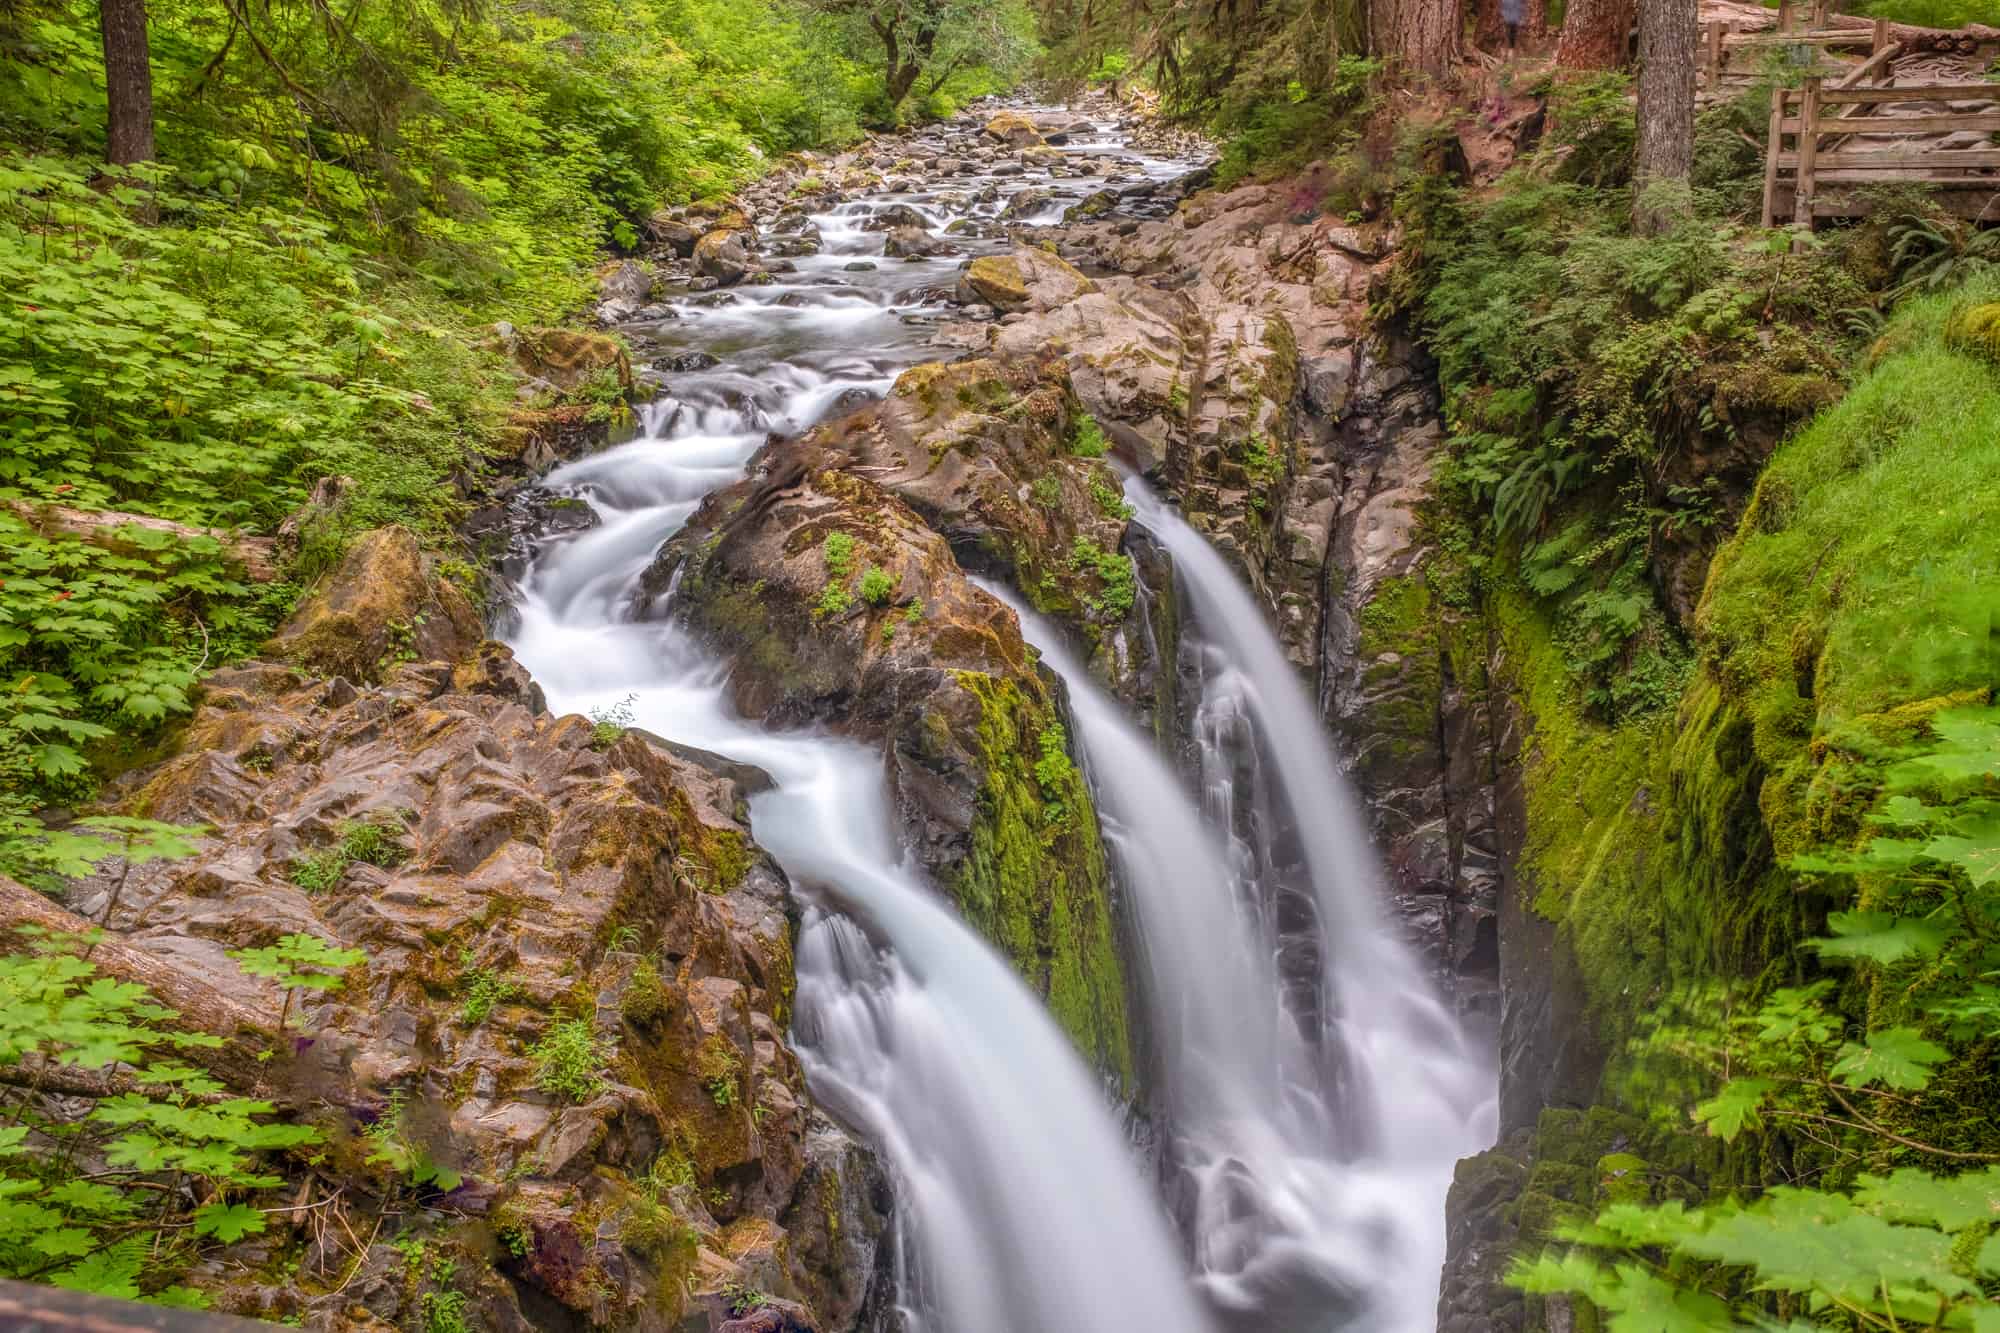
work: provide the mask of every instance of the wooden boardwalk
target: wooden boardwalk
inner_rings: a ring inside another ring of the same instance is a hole
[[[1703,101],[1726,100],[1773,72],[1800,71],[1799,85],[1771,91],[1762,219],[1766,227],[1788,223],[1811,229],[1818,220],[1865,216],[1882,186],[1917,185],[1956,216],[2000,222],[2000,85],[1978,77],[2000,56],[2000,30],[1983,28],[1943,31],[1833,15],[1826,0],[1771,11],[1729,0],[1709,0],[1703,6],[1702,51],[1698,66]]]

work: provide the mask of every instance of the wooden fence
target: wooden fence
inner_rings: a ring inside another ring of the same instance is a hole
[[[2000,84],[1962,83],[1888,87],[1855,87],[1867,65],[1832,84],[1815,75],[1802,88],[1773,90],[1764,186],[1763,225],[1769,228],[1784,219],[1810,229],[1817,219],[1860,216],[1867,213],[1866,186],[1915,183],[1934,193],[1940,205],[1962,216],[2000,221],[2000,147],[1940,148],[1916,140],[1856,146],[1854,136],[1913,136],[1967,131],[1989,134],[2000,130]],[[1891,103],[1920,108],[1906,113],[1883,114],[1879,108]],[[1931,112],[1922,104],[1956,104],[1959,109]]]

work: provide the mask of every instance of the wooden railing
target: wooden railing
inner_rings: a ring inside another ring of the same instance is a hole
[[[1890,87],[1854,87],[1868,73],[1872,60],[1830,85],[1821,76],[1808,77],[1802,89],[1773,89],[1765,175],[1763,225],[1770,228],[1779,222],[1780,197],[1788,186],[1792,194],[1789,220],[1810,230],[1816,217],[1854,215],[1863,209],[1850,192],[1841,200],[1822,200],[1821,189],[1827,186],[1861,187],[1882,184],[1921,184],[1961,198],[1945,201],[1955,211],[1983,217],[1993,210],[1993,196],[2000,193],[2000,177],[1966,174],[1990,169],[2000,171],[2000,148],[1842,147],[1852,136],[1866,134],[1915,134],[2000,131],[2000,84],[1964,83]],[[1978,102],[1980,110],[1902,115],[1871,114],[1869,109],[1887,103]]]

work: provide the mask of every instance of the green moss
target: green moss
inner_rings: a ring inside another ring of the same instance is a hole
[[[1008,679],[961,671],[955,677],[979,702],[978,759],[984,778],[972,832],[972,849],[951,888],[967,919],[1002,950],[1035,990],[1046,995],[1052,1013],[1089,1059],[1129,1088],[1133,1070],[1125,1004],[1125,986],[1112,918],[1108,869],[1087,786],[1057,740],[1058,763],[1045,751],[1044,738],[1064,734],[1051,705]]]

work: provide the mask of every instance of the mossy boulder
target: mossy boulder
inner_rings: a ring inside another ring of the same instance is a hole
[[[1050,1005],[1088,1058],[1123,1081],[1132,1071],[1122,967],[1115,944],[1106,858],[1086,788],[1045,760],[1049,736],[1065,747],[1060,698],[1027,649],[1012,611],[967,580],[946,539],[888,488],[846,469],[880,442],[860,438],[884,427],[872,412],[769,447],[750,480],[710,497],[642,578],[639,609],[650,613],[670,583],[678,587],[671,609],[710,639],[731,660],[731,692],[740,711],[782,725],[825,725],[881,745],[904,841],[971,923],[997,945]]]
[[[627,393],[634,386],[631,367],[625,344],[614,335],[571,329],[531,327],[517,330],[502,326],[500,344],[525,376],[547,382],[566,394],[608,375]]]
[[[741,281],[751,271],[752,263],[748,248],[741,234],[733,230],[718,228],[703,235],[694,247],[693,261],[696,272],[727,286]]]
[[[437,574],[435,563],[408,530],[395,525],[367,533],[353,544],[334,573],[297,608],[267,645],[267,650],[310,671],[361,681],[375,681],[403,661],[454,661],[477,645],[483,636],[471,602],[457,586]]]
[[[958,299],[964,304],[983,302],[1004,313],[1025,307],[1028,297],[1026,282],[1018,264],[1006,256],[982,256],[969,262],[961,272],[958,284]]]
[[[1014,147],[1023,147],[1043,144],[1044,140],[1032,119],[1021,113],[1013,111],[1002,111],[988,120],[982,131],[987,137]]]

